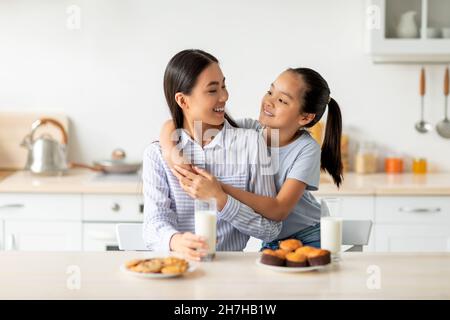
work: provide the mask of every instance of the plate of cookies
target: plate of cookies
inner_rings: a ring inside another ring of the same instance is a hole
[[[121,266],[121,270],[126,273],[137,277],[146,278],[171,278],[180,276],[189,272],[193,272],[195,270],[195,266],[190,264],[185,259],[174,257],[167,257],[163,258],[154,258],[136,259],[130,260]]]
[[[309,246],[303,246],[300,240],[292,239],[284,240],[279,242],[279,249],[275,250],[269,249],[264,249],[260,258],[256,260],[257,265],[267,269],[282,272],[304,272],[323,269],[331,264],[331,255],[330,251]]]

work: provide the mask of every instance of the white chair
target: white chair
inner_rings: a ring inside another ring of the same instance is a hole
[[[348,249],[344,251],[349,252],[359,252],[363,251],[363,246],[368,244],[372,227],[372,220],[343,220],[342,233],[342,244],[353,246]]]
[[[142,223],[125,223],[121,224],[116,224],[116,234],[119,250],[136,251],[148,251],[144,243],[143,236]]]

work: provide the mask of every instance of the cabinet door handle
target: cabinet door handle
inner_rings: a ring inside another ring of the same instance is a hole
[[[119,204],[117,203],[115,203],[111,206],[111,210],[115,212],[121,211],[120,210],[121,208]]]
[[[437,213],[441,211],[441,208],[438,207],[434,208],[416,208],[406,207],[402,207],[398,210],[401,212],[410,213],[421,213],[425,214],[430,213]]]
[[[22,208],[26,206],[24,204],[14,203],[12,204],[10,204],[0,205],[0,209],[4,209],[17,208]]]

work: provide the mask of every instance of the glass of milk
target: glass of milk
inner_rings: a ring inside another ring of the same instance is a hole
[[[217,205],[216,200],[213,198],[206,200],[195,200],[195,234],[204,237],[208,246],[207,255],[202,258],[202,261],[211,261],[215,257],[216,247],[216,240],[217,236],[216,232],[217,216]]]
[[[322,214],[320,222],[321,238],[321,248],[331,251],[332,261],[339,261],[341,257],[340,255],[341,251],[342,239],[342,228],[343,220],[340,216],[340,199],[336,198],[326,198],[321,200],[321,204]]]

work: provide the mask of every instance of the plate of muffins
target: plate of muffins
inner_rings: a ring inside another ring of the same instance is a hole
[[[275,250],[269,249],[264,249],[260,258],[256,260],[257,265],[269,269],[281,272],[304,272],[323,269],[331,263],[331,255],[330,251],[309,246],[304,246],[298,239],[290,239],[286,240],[280,241],[279,245],[279,249]]]
[[[179,258],[175,257],[166,257],[164,258],[156,258],[136,259],[130,260],[123,264],[120,269],[124,272],[130,275],[142,278],[170,278],[177,277],[189,272],[193,272],[195,270],[195,266],[190,264],[184,259]]]

